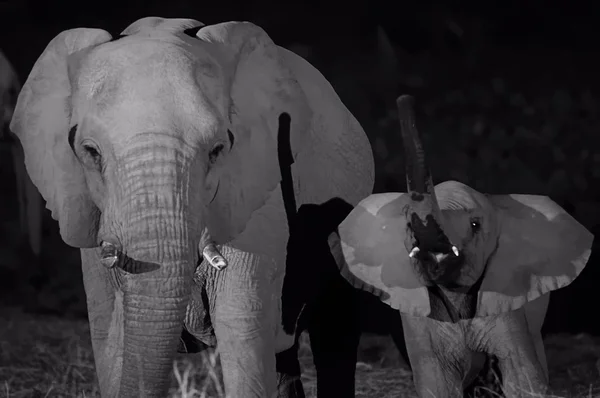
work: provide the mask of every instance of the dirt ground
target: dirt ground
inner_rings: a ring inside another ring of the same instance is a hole
[[[99,397],[87,322],[81,319],[71,320],[50,316],[28,315],[17,309],[5,308],[0,310],[0,397],[23,398],[48,397]],[[587,335],[562,335],[548,336],[545,341],[551,380],[551,394],[561,397],[600,397],[600,338]],[[415,397],[411,373],[399,355],[389,337],[381,336],[363,335],[359,352],[359,362],[357,368],[357,397],[381,398],[388,397]],[[201,354],[179,355],[174,365],[172,398],[223,397],[217,354],[212,350]],[[307,338],[303,338],[300,352],[303,369],[303,384],[308,397],[316,397],[315,372]]]

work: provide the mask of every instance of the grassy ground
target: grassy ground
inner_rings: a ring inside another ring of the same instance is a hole
[[[0,314],[0,397],[13,398],[58,397],[99,397],[87,322],[83,320],[71,320],[49,316],[32,316],[15,309],[4,309]],[[600,397],[600,339],[584,335],[554,335],[545,339],[551,380],[551,394],[562,397]],[[361,343],[357,376],[357,397],[381,398],[388,397],[415,397],[411,373],[398,355],[388,337],[364,335]],[[171,396],[178,398],[222,397],[221,380],[217,356],[213,350],[199,354],[179,355],[174,365]],[[305,336],[300,352],[303,369],[302,379],[308,397],[316,397],[316,378],[308,341]]]

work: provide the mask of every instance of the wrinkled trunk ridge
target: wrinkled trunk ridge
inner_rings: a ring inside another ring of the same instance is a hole
[[[397,98],[397,107],[401,133],[403,141],[405,156],[407,187],[408,194],[419,194],[417,195],[411,195],[413,199],[419,198],[428,193],[431,197],[431,205],[433,205],[433,209],[429,209],[429,213],[433,213],[435,218],[441,217],[438,206],[431,174],[429,169],[416,125],[414,111],[413,107],[415,102],[413,97],[409,95],[403,95]]]
[[[408,192],[415,192],[420,194],[433,193],[433,184],[429,168],[426,162],[425,155],[416,126],[414,111],[414,98],[409,95],[403,95],[397,98],[397,106],[401,132],[404,145],[407,185]]]
[[[136,272],[125,272],[116,269],[121,281],[122,302],[122,364],[118,397],[161,397],[167,394],[172,367],[186,310],[191,292],[191,283],[198,256],[197,247],[203,227],[200,198],[189,190],[190,176],[183,172],[187,167],[183,153],[173,157],[173,149],[145,145],[134,148],[128,153],[131,162],[126,163],[123,181],[123,199],[120,214],[123,221],[122,242],[125,253],[136,266]],[[104,386],[103,392],[111,388]],[[114,307],[119,305],[118,299]]]
[[[410,253],[411,258],[422,250],[426,250],[435,253],[446,253],[452,250],[458,257],[458,250],[448,234],[452,232],[444,219],[436,198],[435,189],[429,167],[426,161],[425,155],[416,125],[414,110],[414,98],[409,95],[403,95],[396,99],[400,126],[404,147],[406,168],[407,190],[410,197],[411,209],[410,224],[418,243]]]

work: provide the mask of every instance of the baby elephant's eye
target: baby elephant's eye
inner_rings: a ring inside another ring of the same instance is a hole
[[[476,233],[480,230],[481,226],[481,224],[479,220],[477,219],[472,219],[470,222],[472,232],[475,233]]]

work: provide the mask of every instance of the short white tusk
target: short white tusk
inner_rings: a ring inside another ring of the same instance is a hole
[[[420,248],[417,246],[418,247],[414,247],[409,254],[409,257],[413,258],[416,254],[420,252]]]
[[[456,246],[452,246],[452,250],[456,257],[457,256],[458,258],[459,254],[459,251]]]
[[[114,244],[104,241],[101,244],[101,257],[100,261],[102,265],[109,269],[114,267],[117,263],[118,257],[118,250]]]
[[[218,270],[224,269],[228,264],[226,259],[222,255],[214,243],[208,243],[204,248],[202,253],[204,257],[210,265]]]

